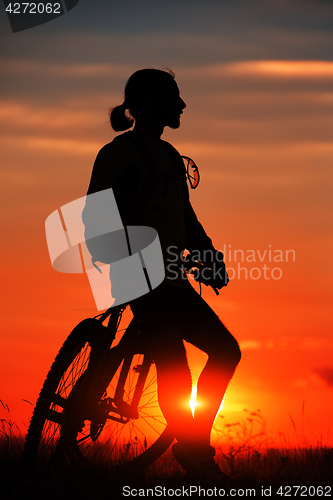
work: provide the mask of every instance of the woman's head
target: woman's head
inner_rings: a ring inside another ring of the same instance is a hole
[[[169,71],[154,69],[143,69],[135,72],[128,80],[125,88],[123,104],[113,109],[110,114],[111,125],[115,131],[121,131],[126,130],[132,127],[134,120],[139,121],[144,118],[148,119],[161,121],[162,126],[169,126],[172,128],[178,128],[180,115],[186,106],[184,102],[180,97],[179,90],[174,78],[174,74]],[[126,110],[130,112],[130,116],[126,115]]]

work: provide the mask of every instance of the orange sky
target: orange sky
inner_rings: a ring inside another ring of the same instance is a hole
[[[174,71],[187,107],[179,131],[167,131],[165,135],[181,153],[193,157],[200,167],[202,182],[199,189],[192,193],[192,202],[202,223],[218,248],[230,250],[226,254],[227,266],[235,277],[218,298],[208,289],[203,290],[204,297],[239,341],[244,356],[228,391],[223,411],[224,418],[232,423],[247,418],[244,409],[261,412],[267,423],[267,432],[275,442],[283,443],[281,432],[289,443],[292,439],[333,444],[331,421],[333,407],[332,266],[332,189],[333,61],[263,59],[224,61],[207,64],[199,61],[186,68],[170,58],[166,61]],[[86,276],[57,274],[51,267],[44,237],[44,220],[56,208],[85,194],[94,157],[101,146],[115,137],[107,123],[107,108],[121,102],[124,81],[137,67],[136,63],[38,61],[18,55],[3,60],[7,76],[12,83],[11,91],[4,89],[0,116],[3,132],[1,140],[2,164],[1,202],[3,244],[1,250],[2,302],[0,350],[1,398],[10,408],[12,417],[23,430],[33,409],[24,399],[34,403],[51,362],[72,327],[85,317],[97,314]],[[189,354],[195,370],[200,357],[193,348]],[[154,57],[140,65],[163,66]],[[296,422],[297,437],[290,418]],[[22,82],[25,77],[27,84],[25,92]],[[282,261],[273,261],[278,254]]]

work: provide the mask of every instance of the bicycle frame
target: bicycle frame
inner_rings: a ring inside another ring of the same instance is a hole
[[[153,361],[150,356],[143,352],[137,325],[134,317],[117,345],[112,347],[115,337],[113,333],[110,337],[109,332],[115,332],[115,328],[119,323],[126,306],[114,310],[111,308],[101,315],[95,318],[101,324],[110,316],[108,324],[105,328],[104,336],[91,339],[91,353],[88,367],[84,375],[89,381],[88,387],[83,384],[80,401],[75,400],[75,405],[83,405],[87,408],[94,406],[94,402],[100,399],[114,373],[114,366],[118,366],[122,362],[120,373],[113,398],[107,397],[99,405],[101,413],[107,414],[106,418],[125,424],[131,419],[139,419],[138,407],[146,379],[151,365]],[[139,374],[130,405],[123,400],[125,392],[124,388],[132,363],[135,354],[144,354],[143,363],[131,368]]]

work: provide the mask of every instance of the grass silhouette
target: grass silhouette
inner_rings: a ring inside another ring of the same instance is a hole
[[[175,460],[170,449],[145,471],[135,471],[113,474],[108,463],[99,463],[97,467],[83,464],[70,467],[66,463],[62,470],[55,470],[46,466],[34,472],[26,470],[21,461],[22,452],[24,444],[24,435],[15,423],[11,420],[9,408],[0,399],[0,404],[5,417],[0,420],[0,460],[1,500],[54,499],[86,499],[93,500],[108,497],[118,499],[124,498],[122,488],[126,485],[137,490],[141,488],[148,495],[154,497],[155,487],[166,488],[165,491],[191,487],[185,476],[185,472]],[[274,446],[274,441],[266,434],[266,423],[260,411],[252,412],[244,409],[245,418],[237,423],[226,423],[224,418],[220,417],[215,426],[217,436],[216,451],[216,459],[221,469],[233,478],[232,486],[227,486],[226,490],[231,487],[239,490],[240,495],[234,497],[253,496],[263,496],[262,487],[273,498],[283,498],[277,494],[279,487],[312,487],[306,491],[316,498],[316,487],[324,487],[323,495],[319,489],[317,496],[332,496],[333,492],[329,488],[332,483],[333,459],[333,450],[324,446],[319,442],[315,445],[301,445],[288,448]],[[190,497],[197,498],[193,491]],[[214,485],[205,485],[207,489]]]

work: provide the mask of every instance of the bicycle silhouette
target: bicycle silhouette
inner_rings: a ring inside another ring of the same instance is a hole
[[[145,468],[161,456],[174,440],[158,404],[156,389],[156,372],[153,360],[146,352],[145,337],[139,330],[135,317],[128,321],[129,306],[125,305],[112,308],[93,318],[85,319],[76,326],[65,341],[53,363],[39,395],[27,433],[24,450],[24,460],[29,464],[56,463],[65,459],[71,463],[85,462],[109,464],[114,467],[132,466]],[[187,258],[183,271],[190,274],[204,266]],[[209,284],[218,293],[209,278],[198,272],[195,278],[199,283]]]
[[[122,321],[126,307],[111,308],[101,315],[94,318],[88,318],[79,323],[70,334],[60,350],[47,376],[37,401],[27,434],[24,451],[24,456],[27,461],[38,464],[66,457],[71,463],[79,461],[84,458],[93,463],[107,462],[115,466],[133,462],[145,468],[163,453],[172,441],[162,414],[158,406],[156,392],[156,373],[152,359],[144,353],[144,339],[138,330],[134,317],[123,333]],[[123,334],[118,344],[112,347],[119,333]],[[107,320],[107,326],[102,325]]]

